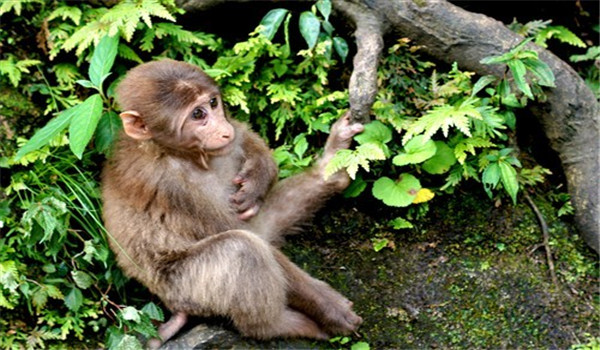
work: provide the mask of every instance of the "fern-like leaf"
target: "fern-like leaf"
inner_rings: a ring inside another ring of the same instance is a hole
[[[470,119],[482,119],[480,112],[474,105],[477,99],[473,98],[468,98],[456,105],[445,105],[436,107],[414,122],[408,129],[401,143],[406,144],[413,136],[421,134],[425,136],[424,141],[429,140],[440,128],[447,138],[450,126],[455,127],[467,136],[471,136],[470,127]]]
[[[563,26],[550,26],[539,31],[535,36],[535,43],[543,47],[547,47],[546,41],[552,38],[554,38],[564,43],[574,46],[584,48],[588,46],[570,30]]]
[[[488,148],[496,145],[489,140],[481,137],[474,137],[472,138],[466,138],[460,141],[454,148],[454,154],[456,158],[460,164],[464,164],[468,153],[475,155],[475,148]]]
[[[79,25],[82,15],[82,11],[78,7],[72,6],[60,6],[50,13],[46,20],[51,22],[52,20],[60,17],[63,22],[67,19],[71,19],[75,25]]]
[[[345,168],[351,178],[355,180],[355,178],[360,166],[368,172],[370,170],[369,161],[376,160],[382,160],[386,159],[385,152],[378,143],[366,143],[359,146],[354,150],[339,150],[328,164],[326,165],[324,177],[326,181],[331,175]]]

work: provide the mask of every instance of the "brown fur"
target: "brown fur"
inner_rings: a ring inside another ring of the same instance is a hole
[[[235,131],[232,151],[225,155],[203,157],[199,162],[198,153],[179,148],[174,126],[181,111],[203,94],[219,90],[213,81],[197,68],[178,62],[166,60],[142,65],[130,72],[118,88],[119,102],[124,110],[135,111],[132,115],[139,115],[152,138],[141,140],[122,135],[112,156],[104,167],[102,178],[105,224],[111,238],[111,246],[123,271],[141,282],[157,295],[174,314],[174,318],[160,328],[162,338],[169,338],[185,323],[186,315],[221,315],[230,317],[242,334],[256,338],[287,337],[325,338],[329,335],[354,331],[362,321],[351,309],[351,303],[325,283],[311,277],[296,266],[276,248],[281,236],[312,215],[328,197],[346,187],[349,181],[345,172],[340,172],[327,181],[323,180],[324,166],[338,149],[347,148],[353,135],[363,129],[360,125],[350,125],[347,117],[341,118],[333,127],[323,156],[311,170],[273,185],[277,172],[275,165],[264,142],[241,123],[231,122]],[[241,220],[239,213],[262,204],[259,212],[249,220]],[[161,343],[154,341],[151,347]]]

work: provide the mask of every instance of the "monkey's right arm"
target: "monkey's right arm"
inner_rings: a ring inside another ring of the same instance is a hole
[[[264,141],[255,133],[249,130],[246,126],[239,123],[232,123],[242,140],[241,140],[244,157],[240,170],[233,180],[235,184],[239,185],[238,191],[234,193],[231,199],[239,214],[240,219],[247,220],[256,215],[266,194],[276,181],[278,174],[278,169],[271,152]]]

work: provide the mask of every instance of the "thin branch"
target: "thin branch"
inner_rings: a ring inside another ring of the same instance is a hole
[[[545,249],[547,261],[551,277],[553,284],[557,287],[559,286],[555,271],[552,255],[549,244],[549,231],[548,226],[542,214],[527,192],[524,193],[525,198],[530,206],[534,212],[540,224],[543,236],[543,245]]]

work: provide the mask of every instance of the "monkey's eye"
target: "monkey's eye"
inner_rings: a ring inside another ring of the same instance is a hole
[[[213,108],[217,107],[218,103],[218,102],[217,98],[213,97],[214,98],[211,98],[209,102],[211,107],[212,108]]]
[[[199,108],[195,108],[192,113],[191,118],[193,120],[203,120],[206,116],[207,115],[205,111],[203,109]]]

